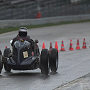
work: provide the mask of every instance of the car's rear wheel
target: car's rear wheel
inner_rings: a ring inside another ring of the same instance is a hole
[[[40,66],[42,75],[43,74],[48,75],[49,71],[48,59],[50,58],[48,58],[49,56],[48,57],[49,54],[47,49],[43,49],[41,52],[40,61]]]
[[[49,65],[52,72],[56,72],[58,68],[58,50],[54,48],[52,48],[49,53]]]
[[[11,72],[11,68],[9,67],[7,63],[8,61],[9,55],[10,57],[11,52],[10,48],[6,48],[4,51],[3,57],[4,55],[3,60],[4,68],[6,72]]]
[[[2,58],[2,53],[0,49],[0,74],[1,72],[3,67]]]

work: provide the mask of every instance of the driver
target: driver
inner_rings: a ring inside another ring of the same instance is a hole
[[[13,39],[11,45],[12,46],[13,46],[15,41],[20,40],[20,39],[25,40],[31,43],[32,49],[33,51],[34,49],[34,42],[31,38],[30,40],[30,36],[27,35],[27,28],[25,27],[21,27],[19,31],[18,30],[18,35],[14,38]]]

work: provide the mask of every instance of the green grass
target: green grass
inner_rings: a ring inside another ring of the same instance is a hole
[[[61,25],[70,24],[79,23],[90,22],[90,20],[83,20],[79,21],[68,21],[55,23],[49,23],[41,25],[32,25],[24,26],[25,27],[29,28],[27,29],[36,28],[47,27],[52,26]],[[20,27],[6,27],[4,28],[0,28],[0,34],[8,32],[15,31],[19,30]]]

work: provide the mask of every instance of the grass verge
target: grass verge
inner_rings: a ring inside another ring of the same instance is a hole
[[[81,23],[90,22],[90,20],[82,20],[78,21],[67,21],[55,23],[50,23],[39,25],[32,25],[24,26],[25,27],[29,28],[27,29],[36,28],[47,27],[51,26],[62,25],[68,24]],[[15,31],[19,30],[20,27],[6,27],[4,28],[0,28],[0,34],[8,32]]]

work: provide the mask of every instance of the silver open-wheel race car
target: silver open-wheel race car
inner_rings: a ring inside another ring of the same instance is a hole
[[[39,68],[40,68],[42,74],[47,75],[48,75],[50,70],[52,71],[50,72],[56,72],[58,68],[58,50],[54,48],[50,49],[51,50],[46,49],[42,49],[41,53],[40,53],[38,45],[37,46],[38,40],[35,40],[34,45],[34,51],[32,51],[31,44],[31,43],[25,40],[17,40],[19,41],[15,41],[14,46],[13,46],[11,51],[10,48],[5,48],[3,55],[3,60],[4,68],[6,72],[11,72],[11,70],[33,70]],[[1,66],[2,66],[1,62],[3,61],[0,61]]]

